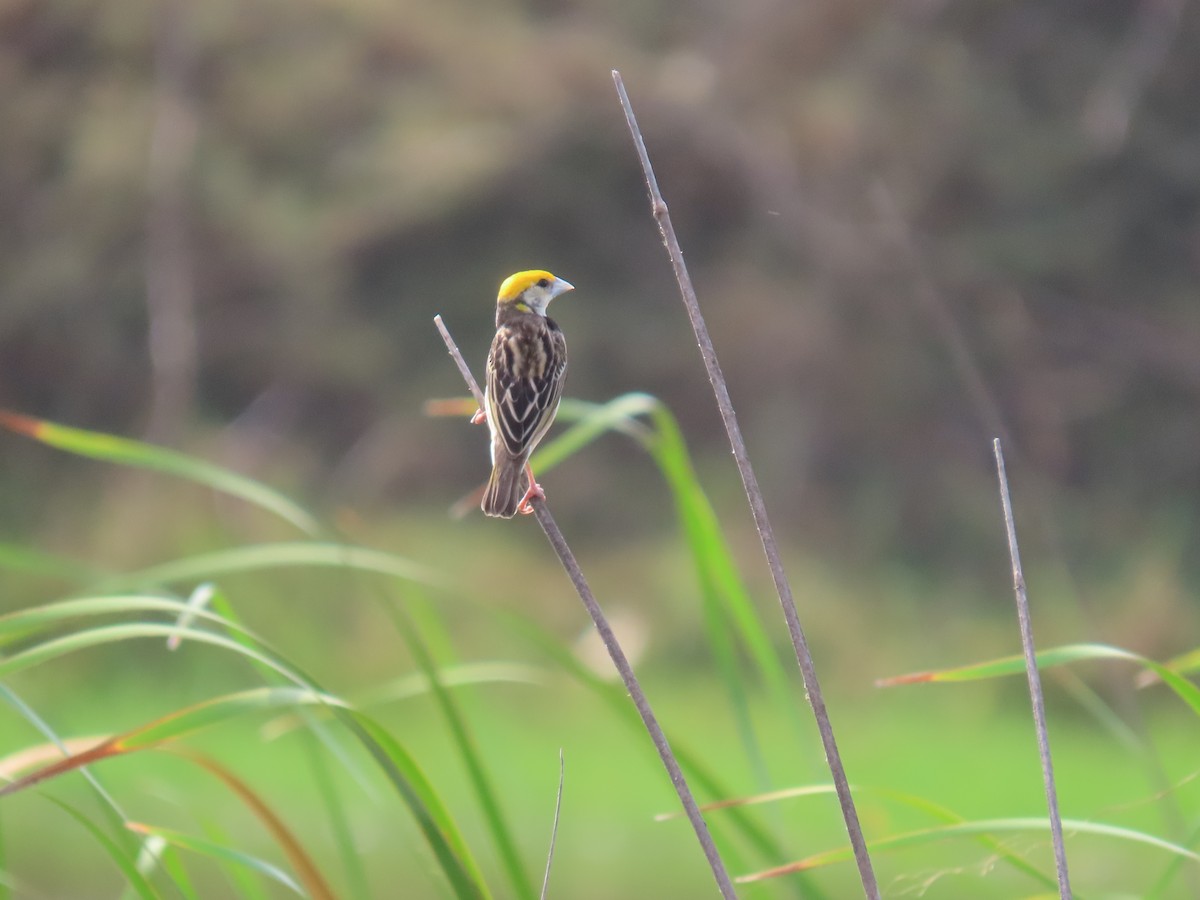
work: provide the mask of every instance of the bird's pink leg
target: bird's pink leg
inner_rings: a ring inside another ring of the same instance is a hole
[[[478,408],[470,420],[470,424],[480,424],[486,421],[486,414],[482,408]]]
[[[529,487],[518,506],[518,513],[525,515],[533,514],[534,509],[531,503],[531,499],[545,499],[545,495],[544,491],[534,478],[532,470],[527,461],[525,467],[529,482]]]

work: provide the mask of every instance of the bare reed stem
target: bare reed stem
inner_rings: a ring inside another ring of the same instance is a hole
[[[565,764],[563,752],[560,747],[559,754],[559,776],[549,849],[540,896],[540,900],[546,900],[550,875],[555,851],[560,817],[565,775]]]
[[[650,196],[652,213],[661,233],[712,386],[774,582],[823,745],[866,896],[872,900],[879,898],[879,890],[809,648],[801,626],[790,586],[784,571],[776,539],[768,517],[763,496],[750,462],[726,383],[696,297],[670,217],[651,165],[644,141],[619,72],[613,70],[612,75],[643,171]]]
[[[1026,588],[1019,552],[1010,494],[1001,443],[998,438],[993,441],[1004,518],[1011,561],[1017,610],[1033,711],[1034,721],[1048,807],[1060,895],[1063,900],[1070,900],[1072,895],[1070,885],[1045,714],[1044,701],[1037,664]]]
[[[589,614],[661,758],[704,852],[723,898],[737,900],[734,888],[706,824],[677,761],[623,650],[593,594],[578,563],[543,499],[533,498],[534,514]],[[457,346],[439,315],[434,321],[451,355],[480,406],[484,408],[484,396]]]

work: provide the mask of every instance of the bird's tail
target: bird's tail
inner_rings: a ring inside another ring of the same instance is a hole
[[[517,512],[520,504],[526,493],[525,461],[521,458],[499,453],[484,493],[481,508],[486,515],[495,517],[512,518]]]

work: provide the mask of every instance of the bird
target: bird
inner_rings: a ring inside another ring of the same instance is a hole
[[[529,465],[529,457],[552,424],[559,407],[567,368],[567,347],[561,328],[545,313],[551,300],[575,288],[572,284],[544,270],[527,270],[511,275],[501,283],[496,302],[496,332],[487,357],[485,403],[471,420],[477,423],[486,421],[490,430],[492,471],[480,506],[487,516],[506,518],[534,512],[531,501],[545,496]]]

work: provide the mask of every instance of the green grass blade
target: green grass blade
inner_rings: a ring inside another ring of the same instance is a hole
[[[534,456],[534,471],[543,472],[611,430],[632,436],[650,453],[671,493],[700,584],[707,632],[750,760],[762,760],[762,753],[749,718],[742,680],[732,662],[734,654],[729,638],[730,627],[741,641],[770,690],[779,711],[793,722],[802,738],[809,736],[786,670],[744,584],[717,517],[699,481],[676,418],[662,402],[647,393],[629,393],[602,405],[574,402],[569,410],[579,423]],[[654,426],[649,428],[636,417],[647,417]],[[760,762],[756,766],[761,774],[766,767]]]
[[[45,641],[12,655],[0,658],[0,677],[6,677],[14,673],[83,649],[129,640],[150,638],[165,639],[178,636],[193,642],[207,644],[228,650],[274,669],[290,679],[294,678],[293,670],[272,657],[218,634],[197,629],[154,623],[134,623],[94,627]]]
[[[319,717],[323,709],[301,706],[285,715],[304,724],[313,733],[363,790],[369,796],[373,791],[372,786],[356,761],[351,758],[342,745],[326,727]],[[232,638],[252,650],[256,647],[254,635],[242,625],[231,603],[222,592],[216,591],[211,596],[211,605],[233,629],[231,633]],[[315,681],[292,665],[293,677],[288,678],[291,682],[315,688]],[[267,666],[258,666],[268,683],[279,677],[279,673]],[[262,729],[264,735],[270,726],[269,721]]]
[[[125,853],[132,853],[136,848],[132,841],[128,841],[123,827],[127,816],[110,792],[103,787],[98,776],[87,767],[83,767],[80,772],[100,801],[102,811],[109,822],[109,827],[118,835],[117,842],[126,844],[122,848]],[[50,725],[5,684],[0,683],[0,695],[29,722],[65,757],[71,755],[69,747]]]
[[[713,607],[706,617],[709,639],[715,649],[728,642],[726,635],[737,634],[772,695],[778,711],[792,722],[803,740],[808,738],[801,709],[779,656],[743,582],[717,516],[699,482],[676,419],[664,405],[657,404],[652,415],[657,427],[651,450],[672,492],[693,560],[706,602]],[[762,785],[770,784],[750,718],[741,678],[731,661],[722,667],[726,689],[743,732],[743,742],[751,759],[756,760]],[[722,652],[732,656],[733,648],[727,647]]]
[[[185,867],[172,847],[159,837],[148,837],[142,841],[137,860],[138,870],[148,877],[157,868],[161,868],[171,879],[183,900],[201,900],[193,884]],[[127,891],[122,894],[122,900],[127,900],[131,893]]]
[[[383,607],[392,619],[429,686],[433,697],[450,731],[451,738],[462,759],[474,792],[501,860],[517,896],[531,899],[537,896],[533,881],[520,855],[468,725],[455,699],[443,683],[439,669],[427,647],[423,637],[399,605],[383,601]]]
[[[49,554],[32,548],[0,541],[0,569],[56,578],[70,582],[83,582],[94,581],[104,577],[107,573],[83,563],[60,556]]]
[[[913,846],[919,846],[954,838],[984,834],[1040,832],[1050,830],[1049,820],[1040,818],[1009,818],[963,822],[909,832],[868,842],[871,851],[893,850]],[[1082,834],[1114,838],[1128,842],[1148,846],[1187,861],[1200,864],[1200,854],[1152,835],[1119,826],[1079,820],[1063,819],[1063,829],[1075,835]],[[811,856],[799,861],[737,878],[738,883],[749,883],[853,860],[853,849],[847,846]]]
[[[1039,670],[1084,661],[1118,660],[1131,662],[1153,672],[1185,702],[1196,715],[1200,716],[1200,689],[1167,666],[1126,650],[1102,644],[1074,644],[1037,652],[1036,657]],[[879,680],[876,685],[885,687],[915,683],[946,682],[962,682],[1010,676],[1025,673],[1023,656],[1015,655],[955,668],[915,673]]]
[[[423,566],[392,553],[337,543],[315,542],[285,542],[244,546],[175,560],[109,579],[100,586],[107,590],[212,580],[224,575],[296,567],[340,568],[391,577],[435,586],[444,583],[442,576]]]
[[[248,809],[271,836],[287,858],[303,887],[303,893],[314,900],[334,900],[333,892],[313,859],[281,817],[262,797],[230,769],[209,756],[175,747],[171,751],[203,768],[220,780]]]
[[[651,436],[650,428],[636,420],[638,416],[650,414],[658,401],[650,395],[639,393],[624,394],[602,405],[574,400],[563,400],[558,416],[564,420],[575,419],[574,425],[552,440],[543,444],[530,460],[536,474],[549,471],[591,443],[610,432],[623,433],[643,442]]]
[[[606,681],[580,662],[577,657],[554,636],[546,633],[533,623],[525,619],[493,610],[488,610],[498,621],[514,634],[537,648],[560,667],[563,671],[597,696],[616,717],[640,737],[644,737],[644,729],[636,710],[620,685]],[[690,781],[710,796],[727,797],[734,794],[699,762],[699,757],[682,741],[668,734],[673,752]],[[730,816],[732,827],[765,859],[780,859],[783,853],[782,845],[743,810],[733,809]],[[729,857],[731,866],[738,864],[735,851],[722,845],[722,852]],[[718,829],[721,823],[710,823],[710,827]]]
[[[451,666],[439,665],[439,679],[444,688],[501,684],[545,685],[553,679],[546,669],[520,663],[502,662],[477,662]],[[414,672],[366,689],[349,697],[352,708],[365,712],[380,706],[429,694],[432,690],[429,678],[422,672]],[[270,739],[275,739],[307,723],[294,714],[286,713],[263,724],[263,733]]]
[[[366,872],[352,833],[346,799],[337,789],[326,757],[317,751],[320,746],[319,739],[313,735],[305,734],[302,742],[313,784],[326,812],[326,823],[330,830],[350,888],[350,896],[363,900],[372,900]]]
[[[343,705],[338,698],[307,689],[286,687],[266,687],[251,689],[210,699],[176,711],[114,737],[102,740],[88,749],[55,761],[0,787],[0,797],[20,791],[49,779],[99,761],[153,747],[244,714],[309,703],[330,706]]]
[[[755,805],[776,803],[791,799],[816,796],[836,796],[836,789],[830,784],[802,786],[775,790],[751,797],[730,799],[704,805],[701,811],[714,812]],[[871,794],[883,797],[901,805],[923,813],[945,824],[959,824],[967,822],[965,818],[940,804],[918,796],[885,788],[855,786],[851,789],[856,794]],[[1016,854],[1002,842],[985,833],[979,836],[979,842],[987,849],[1016,869],[1050,889],[1057,889],[1058,883],[1055,876],[1041,871]],[[677,819],[682,813],[671,812],[656,816],[656,820]]]
[[[188,480],[224,494],[238,498],[280,517],[305,533],[316,536],[320,530],[319,523],[308,512],[280,493],[244,476],[202,460],[158,446],[109,434],[74,428],[6,411],[0,410],[0,425],[57,449],[80,456],[119,465],[159,472]]]
[[[1176,855],[1166,866],[1160,876],[1146,893],[1144,900],[1159,900],[1167,895],[1167,891],[1182,870],[1186,860]],[[1187,846],[1195,846],[1200,840],[1200,826],[1196,826],[1188,835]]]
[[[451,818],[426,779],[403,747],[370,719],[324,703],[324,708],[331,708],[371,754],[410,808],[444,869],[447,877],[460,897],[489,897],[484,880]],[[172,626],[139,624],[130,626],[112,626],[50,642],[19,655],[25,661],[41,661],[60,652],[113,639],[180,635],[242,653],[253,662],[266,667],[306,687],[309,692],[316,692],[315,683],[294,668],[247,645],[245,640],[249,633],[243,631],[231,640],[207,632]],[[395,560],[388,554],[383,554],[374,567],[390,575],[395,574]],[[196,709],[182,725],[220,715],[220,710]],[[214,614],[195,609],[194,615],[208,617]],[[176,602],[175,609],[186,608],[186,604]],[[160,728],[171,726],[161,723]]]
[[[273,864],[234,848],[199,837],[168,829],[137,822],[129,822],[126,827],[139,835],[159,837],[170,845],[225,863],[246,868],[263,876],[283,886],[299,896],[308,896],[291,876]]]
[[[77,755],[63,771],[113,754],[156,744],[244,712],[301,700],[333,711],[372,756],[412,812],[458,897],[485,898],[490,896],[480,871],[446,809],[405,749],[373,721],[340,708],[341,701],[320,692],[312,680],[261,644],[251,646],[248,632],[237,632],[237,625],[207,610],[196,609],[191,612],[198,618],[218,621],[235,631],[238,640],[195,628],[144,622],[98,626],[47,640],[0,660],[0,678],[82,649],[133,639],[180,637],[233,652],[292,681],[301,688],[259,688],[199,705],[154,722],[105,745]],[[178,612],[187,604],[151,595],[132,598],[89,598],[57,604],[49,611],[38,609],[3,618],[0,623],[15,631],[29,631],[36,619],[38,627],[88,613],[127,611],[131,605]],[[32,776],[4,787],[0,793],[21,789],[60,770],[44,768]]]
[[[123,874],[128,884],[142,900],[156,900],[160,896],[146,878],[139,872],[135,861],[126,854],[121,846],[106,834],[89,819],[71,806],[53,797],[47,797],[48,800],[60,808],[87,830]]]
[[[479,868],[447,810],[424,774],[405,748],[374,720],[360,713],[348,711],[339,716],[359,738],[409,807],[457,897],[462,899],[491,897]]]
[[[121,614],[127,615],[148,612],[163,612],[180,615],[187,611],[186,604],[177,599],[153,594],[124,594],[75,598],[11,612],[0,616],[0,647],[76,618]],[[216,621],[221,619],[201,610],[196,612],[193,617]]]
[[[271,900],[260,878],[253,871],[242,866],[222,866],[221,871],[230,881],[234,887],[236,896],[241,900]],[[207,819],[200,823],[208,842],[227,846],[231,844],[230,836],[216,823]]]
[[[247,714],[306,705],[318,705],[324,707],[345,707],[345,702],[338,697],[306,688],[286,687],[258,687],[209,699],[177,711],[152,723],[126,733],[116,740],[116,746],[127,752],[154,746]]]
[[[1167,668],[1181,675],[1188,675],[1195,674],[1200,668],[1200,649],[1194,649],[1185,653],[1175,657],[1163,664],[1167,667]]]

